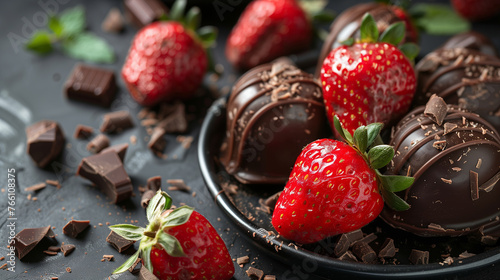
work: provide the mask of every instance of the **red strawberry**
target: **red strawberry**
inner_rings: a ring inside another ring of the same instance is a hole
[[[405,24],[405,28],[409,42],[418,42],[419,38],[419,31],[417,27],[414,23],[412,18],[411,17],[406,11],[405,9],[399,6],[393,5],[389,6],[398,18],[402,20]]]
[[[500,0],[450,0],[454,8],[460,15],[469,20],[474,21],[484,20],[492,17],[500,12]]]
[[[401,21],[392,25],[381,35],[381,42],[376,42],[378,35],[378,30],[372,16],[366,13],[361,25],[361,41],[349,46],[342,46],[332,50],[325,60],[321,72],[321,78],[326,109],[330,123],[333,127],[333,116],[338,115],[345,128],[352,132],[359,126],[375,122],[381,122],[389,124],[395,121],[408,110],[416,88],[416,79],[412,64],[401,50],[395,46],[404,38],[404,25]],[[400,47],[406,50],[412,49],[415,56],[418,48],[413,44],[407,43]]]
[[[166,193],[159,191],[151,201],[147,211],[148,219],[150,223],[145,229],[132,225],[115,225],[110,227],[114,232],[129,240],[140,240],[139,250],[113,273],[120,273],[126,271],[140,255],[146,268],[160,279],[178,280],[217,279],[223,280],[232,278],[235,270],[231,258],[223,241],[207,219],[190,207],[184,206],[171,210],[165,210],[171,207],[171,199]]]
[[[400,210],[407,209],[408,205],[394,197],[393,191],[408,188],[413,182],[413,178],[398,176],[389,178],[374,169],[384,167],[391,160],[394,154],[392,147],[385,145],[376,146],[366,153],[366,147],[371,146],[383,125],[379,123],[358,128],[355,133],[353,142],[348,140],[347,144],[339,141],[327,139],[316,140],[305,147],[297,159],[288,182],[280,196],[275,207],[272,219],[272,223],[279,234],[286,238],[303,244],[317,242],[327,237],[359,229],[376,218],[382,210],[384,203],[380,191],[390,206]],[[342,136],[349,135],[346,139],[351,139],[350,133],[341,129],[339,131]],[[336,127],[340,127],[340,123],[336,117]],[[391,180],[398,180],[397,184],[392,183]],[[393,188],[396,184],[398,188]]]
[[[311,23],[302,9],[295,0],[255,0],[247,6],[236,25],[231,32],[227,40],[225,53],[228,59],[233,66],[240,69],[248,69],[282,56],[301,51],[307,49],[310,45],[312,37],[312,30]]]
[[[206,72],[208,63],[207,55],[202,42],[195,32],[186,26],[197,27],[193,18],[184,27],[174,16],[173,20],[152,23],[140,30],[134,39],[122,70],[122,76],[132,96],[139,104],[147,106],[154,105],[161,101],[167,101],[178,98],[185,99],[192,97],[195,91],[200,85]],[[183,12],[176,12],[176,16]],[[171,12],[174,13],[174,7]]]

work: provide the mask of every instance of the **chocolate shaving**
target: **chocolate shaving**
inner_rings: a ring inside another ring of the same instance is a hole
[[[68,236],[75,238],[89,226],[90,221],[88,220],[70,220],[63,228],[63,233]]]
[[[61,248],[57,246],[51,246],[46,250],[54,252],[60,252],[61,250]]]
[[[473,201],[479,199],[479,184],[478,180],[479,180],[477,172],[470,170],[469,173],[469,180],[471,192],[471,197]]]
[[[99,153],[99,152],[108,147],[110,143],[108,137],[102,134],[99,134],[90,141],[87,146],[86,149],[92,153],[95,154]]]
[[[38,191],[45,188],[46,187],[46,183],[40,183],[33,185],[24,189],[24,191],[29,192],[33,191],[35,191],[33,192]]]
[[[166,141],[164,137],[163,137],[165,134],[165,130],[159,127],[155,127],[151,136],[151,138],[149,142],[148,143],[148,148],[156,155],[160,157],[163,155],[163,150],[165,149],[166,145]]]
[[[101,27],[104,31],[109,32],[118,33],[122,31],[124,27],[124,20],[119,9],[117,8],[112,8],[108,13],[103,22],[101,26]]]
[[[433,147],[439,150],[444,150],[446,146],[447,142],[446,140],[439,140],[441,141],[437,141],[433,142]]]
[[[360,241],[359,241],[352,245],[352,251],[356,257],[362,261],[364,263],[374,263],[377,258],[377,256],[375,252],[367,243]]]
[[[452,184],[452,180],[451,179],[441,178],[442,181],[448,184]]]
[[[141,266],[139,273],[139,279],[142,280],[159,280],[155,275],[148,270],[145,266]]]
[[[480,157],[477,162],[476,167],[477,169],[481,169],[480,168],[482,164],[482,160]]]
[[[46,182],[46,184],[54,186],[58,189],[62,188],[61,187],[61,185],[58,180],[53,180],[47,179]]]
[[[276,276],[274,275],[266,275],[263,280],[276,280]]]
[[[497,173],[491,178],[486,182],[482,184],[479,188],[481,190],[485,190],[483,191],[489,192],[493,189],[498,181],[500,181],[500,171]]]
[[[428,226],[428,228],[436,230],[445,231],[446,231],[441,225],[433,223],[430,223]]]
[[[46,255],[53,256],[57,255],[58,253],[54,251],[46,250],[42,252],[46,254]]]
[[[82,124],[78,125],[77,126],[74,133],[74,138],[79,139],[88,139],[93,133],[93,128],[85,125],[80,125]]]
[[[135,243],[135,241],[129,240],[126,239],[117,234],[113,231],[112,230],[108,236],[107,235],[106,241],[112,245],[119,253],[121,253],[126,250],[130,247]]]
[[[146,190],[148,191],[144,192],[141,198],[141,205],[143,208],[147,208],[151,199],[153,198],[156,193],[157,192],[150,190]]]
[[[237,185],[225,182],[224,181],[221,185],[222,188],[227,194],[232,195],[236,195],[237,193],[238,187]]]
[[[467,252],[469,251],[465,251],[460,254],[459,255],[459,259],[467,258],[475,256],[475,254],[471,253]]]
[[[481,237],[480,242],[485,245],[490,246],[495,246],[499,238],[500,237],[496,237],[488,235],[485,235]]]
[[[437,96],[438,95],[433,94],[426,105],[424,112],[424,115],[429,116],[434,122],[440,126],[442,125],[443,121],[446,116],[447,112],[447,106],[445,102],[442,98]]]
[[[394,257],[396,253],[396,249],[394,244],[394,240],[390,238],[386,238],[386,239],[382,245],[378,255],[379,258],[390,258]]]
[[[103,259],[107,261],[112,261],[114,259],[114,255],[103,255]]]
[[[133,274],[135,274],[139,273],[142,266],[142,260],[141,258],[137,258],[134,263],[133,263],[131,267],[129,267],[128,271]]]
[[[264,272],[262,270],[254,268],[255,267],[249,267],[246,271],[246,273],[250,278],[255,279],[261,280],[263,277],[264,276]],[[255,278],[252,278],[253,277]]]
[[[48,237],[52,238],[56,237],[52,230],[50,225],[46,227],[36,228],[30,228],[24,229],[15,235],[14,239],[15,241],[14,245],[15,249],[15,253],[18,258],[21,259],[29,253],[44,237]]]
[[[167,189],[173,191],[177,191],[190,192],[191,190],[191,188],[185,184],[185,182],[181,179],[171,179],[167,180],[167,183],[171,185],[171,186]]]
[[[146,185],[148,190],[152,190],[152,191],[156,192],[161,189],[161,176],[156,176],[148,178]]]
[[[124,110],[122,111],[118,111],[109,113],[104,115],[102,125],[101,123],[100,130],[101,132],[110,133],[117,133],[134,126],[130,113]]]
[[[412,250],[409,257],[410,262],[416,265],[417,264],[428,264],[429,262],[429,251],[422,251],[414,249],[412,249]]]
[[[448,123],[448,122],[444,124],[444,130],[443,135],[445,135],[451,132],[457,128],[458,126],[457,124],[453,123]]]

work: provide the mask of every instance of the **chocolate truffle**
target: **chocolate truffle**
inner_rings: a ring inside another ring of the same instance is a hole
[[[360,38],[360,27],[363,16],[368,12],[373,16],[377,24],[380,34],[389,26],[394,23],[399,21],[403,21],[397,14],[397,12],[402,11],[401,8],[394,6],[376,2],[372,2],[355,5],[341,13],[334,21],[330,27],[329,34],[323,45],[319,58],[315,74],[316,77],[319,77],[323,62],[330,52],[332,50],[340,46],[342,41],[344,41],[350,38]],[[402,43],[407,42],[412,42],[416,43],[418,41],[416,28],[412,25],[408,26],[412,23],[406,22],[406,32],[405,37]]]
[[[42,120],[26,128],[27,142],[27,152],[36,164],[40,167],[45,167],[57,157],[61,152],[64,146],[65,140],[62,130],[57,122],[46,120]]]
[[[308,74],[283,60],[270,64],[265,64],[252,69],[243,75],[235,84],[226,106],[227,110],[227,125],[225,138],[221,150],[221,161],[227,172],[243,183],[281,184],[286,182],[296,159],[303,147],[314,140],[328,136],[331,132],[328,127],[319,83]]]
[[[448,105],[440,98],[434,95],[425,107],[418,107],[408,114],[395,128],[390,145],[394,146],[396,153],[387,170],[387,174],[413,176],[415,180],[414,184],[406,190],[396,194],[410,204],[410,209],[405,211],[394,211],[386,206],[380,216],[393,227],[400,228],[421,236],[457,236],[475,232],[496,237],[500,236],[500,207],[500,138],[494,127],[478,115],[462,109],[455,105]]]
[[[424,105],[432,94],[436,94],[444,99],[449,104],[456,104],[463,108],[478,114],[492,124],[499,130],[500,126],[500,59],[479,51],[484,51],[491,54],[494,47],[478,34],[474,33],[454,36],[442,47],[428,54],[416,66],[418,84],[414,104],[419,105]]]

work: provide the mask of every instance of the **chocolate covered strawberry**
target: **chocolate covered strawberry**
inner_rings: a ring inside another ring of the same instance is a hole
[[[395,23],[387,28],[379,38],[379,32],[373,17],[366,13],[360,27],[361,39],[355,43],[352,39],[344,45],[331,51],[323,63],[321,71],[321,79],[326,110],[330,123],[333,128],[333,116],[338,115],[344,127],[352,133],[357,127],[378,121],[388,125],[394,122],[408,110],[416,88],[416,79],[411,60],[418,54],[418,47],[411,43],[402,44],[400,48],[396,47],[404,37],[405,31],[405,26],[403,22]]]
[[[297,159],[289,179],[275,206],[271,223],[282,237],[304,244],[316,242],[327,237],[349,232],[361,228],[376,218],[382,210],[385,201],[389,207],[399,210],[408,209],[409,205],[393,193],[407,188],[414,182],[412,177],[382,175],[377,169],[383,167],[391,161],[394,154],[393,148],[387,145],[376,145],[366,152],[367,147],[372,146],[376,139],[382,127],[382,123],[376,123],[360,127],[355,131],[353,136],[346,130],[342,128],[339,120],[335,116],[335,126],[341,136],[345,138],[346,143],[337,140],[325,139],[316,140],[305,147]]]
[[[159,191],[149,203],[147,210],[148,226],[144,228],[133,225],[115,225],[109,227],[117,234],[129,240],[140,241],[139,250],[114,272],[114,274],[125,272],[140,256],[145,267],[160,279],[179,280],[218,279],[222,280],[231,279],[234,273],[234,267],[226,246],[216,231],[208,221],[191,207],[185,206],[174,209],[170,209],[172,203],[170,198],[165,192]]]
[[[485,20],[491,18],[496,15],[500,14],[500,0],[450,0],[455,10],[463,17],[469,20],[474,21],[478,21]]]
[[[211,27],[204,27],[197,30],[200,18],[199,8],[194,7],[188,12],[186,20],[181,18],[187,1],[180,0],[173,5],[169,20],[155,22],[141,29],[135,37],[133,41],[121,72],[122,76],[131,95],[139,104],[147,106],[154,105],[162,101],[167,101],[175,99],[186,99],[192,97],[196,90],[200,85],[207,70],[208,64],[208,58],[205,48],[210,46],[215,41],[215,29]]]

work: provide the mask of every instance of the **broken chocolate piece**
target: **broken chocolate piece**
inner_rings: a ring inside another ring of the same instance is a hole
[[[82,64],[77,64],[73,70],[65,84],[64,89],[67,98],[94,104],[105,107],[109,107],[115,96],[116,90],[117,89],[114,72],[110,70]]]
[[[40,183],[33,185],[29,187],[26,187],[24,190],[24,191],[29,192],[33,191],[35,192],[45,188],[46,187],[46,183]]]
[[[46,250],[42,252],[46,254],[46,255],[53,256],[57,255],[58,253],[54,251]]]
[[[58,123],[50,120],[42,120],[26,128],[27,144],[27,152],[36,164],[40,167],[45,167],[59,155],[64,147],[65,139],[63,132]]]
[[[108,236],[107,235],[106,241],[112,245],[119,253],[121,253],[127,249],[135,243],[135,241],[129,240],[126,239],[117,234],[113,231],[112,230]]]
[[[470,170],[469,173],[469,177],[471,192],[471,196],[472,200],[475,200],[479,199],[479,185],[478,180],[479,180],[477,172]]]
[[[172,191],[177,191],[190,192],[191,190],[191,188],[187,185],[185,184],[184,180],[180,179],[170,179],[166,182],[170,185],[171,185],[168,189]]]
[[[63,233],[68,236],[75,238],[89,226],[90,221],[88,220],[70,220],[63,228]]]
[[[427,104],[424,111],[424,115],[429,116],[434,122],[440,126],[442,125],[443,121],[447,114],[447,105],[442,98],[434,94],[435,95],[432,95]]]
[[[114,255],[103,255],[103,259],[107,261],[112,261],[114,259]]]
[[[161,176],[156,176],[148,178],[146,185],[148,190],[152,190],[152,191],[156,192],[161,189]]]
[[[71,244],[65,244],[61,246],[61,252],[62,252],[64,256],[66,256],[72,253],[75,249],[76,248],[75,245]]]
[[[112,150],[112,151],[116,152],[122,162],[124,162],[125,155],[129,145],[127,144],[129,143],[122,143],[124,144],[119,144],[108,147],[102,150],[100,153],[104,153]]]
[[[151,199],[153,198],[156,193],[157,192],[150,190],[146,190],[148,191],[144,192],[141,198],[141,205],[143,208],[147,208]]]
[[[159,280],[155,275],[148,270],[145,266],[141,266],[139,273],[139,280]]]
[[[443,135],[445,135],[451,132],[457,128],[458,128],[458,125],[454,123],[446,123],[443,125],[444,129]]]
[[[249,263],[250,260],[249,256],[242,256],[244,257],[240,257],[236,259],[237,264],[241,266],[242,265],[248,263]]]
[[[95,184],[115,203],[122,201],[131,197],[133,191],[133,187],[130,179],[124,168],[119,156],[113,151],[110,151],[83,158],[77,170],[77,174],[89,180]]]
[[[274,275],[266,275],[263,280],[276,280],[276,276]]]
[[[185,106],[182,102],[178,102],[171,105],[174,107],[169,109],[170,113],[163,119],[158,123],[156,127],[163,129],[165,133],[182,133],[186,132],[188,125],[185,113]]]
[[[166,141],[164,137],[165,132],[163,128],[155,127],[151,136],[151,138],[149,142],[148,143],[148,148],[156,155],[160,157],[163,155],[163,150],[165,149],[166,145]]]
[[[334,255],[338,257],[340,257],[347,252],[350,246],[350,243],[346,234],[342,234],[339,238],[334,248]]]
[[[255,267],[250,267],[246,270],[246,274],[252,279],[262,280],[261,279],[263,278],[264,274],[264,272],[262,270],[254,268]]]
[[[88,139],[93,133],[93,128],[85,125],[80,125],[82,124],[78,125],[77,126],[75,130],[74,137],[74,138],[79,139]]]
[[[358,261],[355,255],[350,251],[347,251],[339,257],[338,258],[339,260],[355,262],[359,262]]]
[[[100,152],[101,151],[105,148],[109,147],[110,141],[109,143],[109,138],[103,134],[100,134],[98,135],[88,143],[87,147],[86,147],[88,151],[95,154]]]
[[[465,251],[463,252],[459,255],[459,259],[460,259],[471,257],[476,255],[472,253],[467,252],[469,251]]]
[[[36,228],[30,228],[24,229],[18,233],[16,235],[14,239],[15,241],[14,245],[15,249],[15,253],[18,258],[21,259],[25,256],[45,237],[55,238],[55,235],[51,229],[51,225],[46,227]]]
[[[378,255],[379,258],[390,258],[394,257],[396,253],[396,249],[394,244],[394,240],[390,238],[386,238],[386,239],[382,245]]]
[[[59,252],[61,251],[61,247],[55,246],[51,246],[46,250],[55,252]]]
[[[101,132],[110,133],[117,133],[134,126],[130,113],[125,110],[121,110],[123,111],[118,111],[110,113],[104,115],[102,125],[101,123],[100,130]]]
[[[366,242],[359,241],[352,245],[352,251],[356,257],[362,261],[364,263],[374,263],[377,258],[377,256],[375,252]]]
[[[117,8],[112,8],[108,13],[101,26],[101,27],[104,31],[109,32],[118,33],[122,31],[124,27],[124,20],[119,9]]]
[[[133,274],[135,274],[139,273],[142,266],[142,260],[141,258],[137,258],[134,263],[133,263],[131,267],[129,267],[128,271]]]
[[[127,19],[139,28],[141,28],[151,23],[160,19],[162,15],[168,14],[168,8],[159,0],[125,0],[124,3],[125,11],[125,15]]]
[[[409,257],[410,262],[414,264],[428,264],[429,262],[429,251],[422,251],[414,249],[412,249],[412,250]]]

